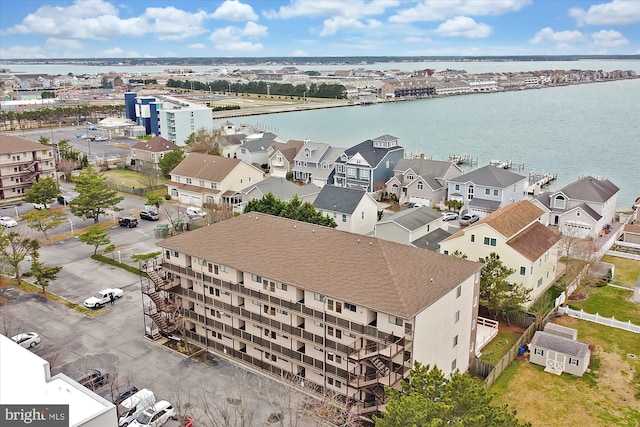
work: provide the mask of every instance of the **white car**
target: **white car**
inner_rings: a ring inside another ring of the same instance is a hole
[[[443,212],[442,215],[442,220],[445,221],[454,220],[458,218],[458,216],[456,213],[452,212]]]
[[[2,217],[0,217],[0,225],[1,225],[6,228],[10,228],[15,227],[18,225],[17,220],[16,222],[13,218],[6,216]]]
[[[111,296],[113,295],[114,299],[120,299],[123,295],[123,290],[118,288],[108,288],[102,290],[98,292],[93,296],[87,299],[83,303],[83,305],[88,308],[99,308],[102,306],[111,302]]]
[[[16,335],[11,338],[13,341],[25,348],[31,348],[35,346],[40,343],[40,338],[37,333],[33,332],[27,332],[29,333],[24,333]]]
[[[33,207],[38,210],[42,210],[49,209],[50,205],[49,204],[41,203],[35,203],[34,202]]]
[[[134,420],[130,425],[130,427],[159,427],[166,423],[170,419],[175,417],[175,408],[167,401],[160,401],[153,406],[147,409]]]
[[[188,207],[186,210],[186,214],[191,218],[204,218],[207,216],[205,212],[200,208],[196,207]]]
[[[108,141],[108,138],[107,137],[99,136],[100,137],[96,137],[95,140],[97,142],[103,142]]]

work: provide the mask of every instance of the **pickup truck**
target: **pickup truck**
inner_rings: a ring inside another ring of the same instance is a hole
[[[123,290],[118,288],[108,288],[102,290],[98,292],[93,296],[87,299],[83,303],[83,305],[88,308],[99,308],[103,305],[110,303],[112,294],[116,300],[123,296]]]

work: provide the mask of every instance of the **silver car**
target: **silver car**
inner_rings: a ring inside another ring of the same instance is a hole
[[[469,225],[474,223],[478,221],[479,219],[478,215],[473,214],[473,215],[466,214],[461,217],[460,216],[459,224],[462,225]]]
[[[24,333],[16,335],[11,338],[16,343],[25,348],[31,348],[35,346],[40,343],[40,338],[37,333],[33,332],[27,332],[29,333]]]

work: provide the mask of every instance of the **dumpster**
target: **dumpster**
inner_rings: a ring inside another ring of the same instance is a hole
[[[156,225],[154,232],[155,238],[166,238],[168,235],[168,225],[158,225],[157,227]]]

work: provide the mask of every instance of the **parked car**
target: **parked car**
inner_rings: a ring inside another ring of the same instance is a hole
[[[100,137],[96,137],[95,140],[97,142],[103,142],[108,141],[108,138],[103,136],[98,136]]]
[[[123,290],[118,288],[108,288],[102,290],[98,292],[93,296],[87,299],[83,303],[83,305],[88,308],[99,308],[103,305],[108,304],[111,300],[111,295],[113,295],[115,299],[120,299],[123,295]]]
[[[58,203],[64,205],[69,205],[71,202],[73,200],[71,196],[65,195],[59,195],[57,198]]]
[[[117,387],[114,389],[109,390],[102,396],[107,400],[114,403],[116,405],[127,399],[138,392],[140,390],[134,385],[126,384]]]
[[[41,203],[34,203],[33,205],[34,209],[41,210],[49,209],[50,205],[49,204]]]
[[[458,215],[456,213],[452,212],[443,212],[442,216],[442,220],[444,221],[448,221],[457,219],[458,217]]]
[[[460,225],[469,225],[474,223],[478,221],[479,219],[478,215],[473,214],[473,215],[466,214],[466,215],[461,216],[459,221]]]
[[[136,218],[130,217],[121,217],[123,218],[119,218],[119,225],[124,227],[133,228],[137,226],[138,222]]]
[[[175,408],[167,401],[159,401],[158,403],[144,411],[138,418],[131,423],[131,427],[159,427],[166,423],[170,419],[175,417]]]
[[[85,138],[85,134],[81,133],[79,133],[75,135],[77,139],[78,138]]]
[[[110,377],[108,373],[95,369],[91,369],[84,375],[77,380],[78,383],[94,391],[107,384]]]
[[[18,344],[25,348],[31,348],[35,346],[40,343],[40,338],[37,333],[33,332],[26,333],[22,333],[12,337],[11,339]]]
[[[201,208],[197,207],[188,207],[186,211],[187,216],[191,218],[204,218],[207,216],[206,214]]]
[[[143,219],[153,221],[155,221],[159,219],[159,217],[157,213],[152,211],[151,211],[144,210],[140,211],[140,218]]]
[[[15,227],[18,225],[17,220],[16,222],[13,218],[6,216],[2,217],[0,217],[0,225],[1,225],[6,228],[10,228]]]
[[[156,402],[154,393],[147,389],[142,389],[126,399],[120,402],[118,406],[118,413],[119,417],[118,424],[119,427],[126,427],[133,421],[134,421],[146,410],[153,407]]]

